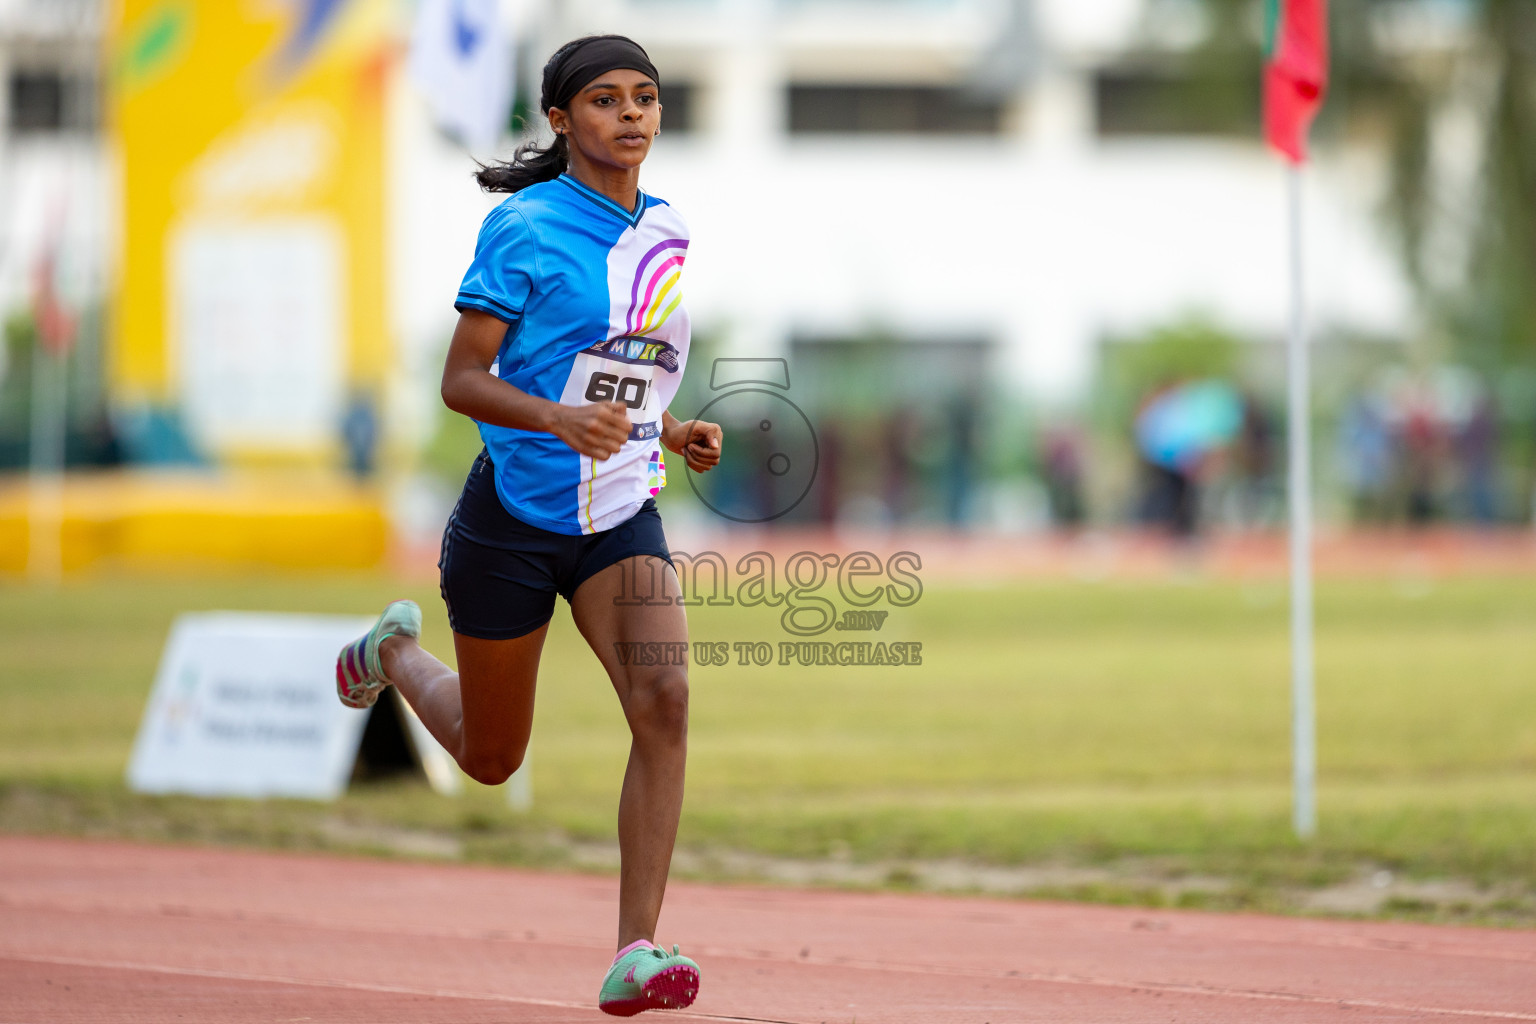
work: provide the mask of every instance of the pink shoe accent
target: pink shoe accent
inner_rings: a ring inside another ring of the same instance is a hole
[[[338,659],[336,669],[336,680],[338,693],[344,703],[353,706],[350,702],[355,700],[354,692],[355,688],[354,681],[349,677],[342,660]]]
[[[644,939],[640,939],[635,941],[619,950],[615,955],[612,962],[615,964],[625,956],[638,949],[645,948],[656,948],[652,942]]]
[[[664,971],[652,978],[645,988],[644,994],[650,1008],[683,1008],[693,1004],[700,984],[698,973],[687,965],[679,965]]]
[[[612,1016],[632,1016],[651,1009],[679,1009],[687,1007],[695,1001],[699,986],[699,974],[686,965],[677,965],[662,972],[652,978],[639,997],[600,1004],[600,1010]]]
[[[640,962],[630,965],[624,976],[624,982],[639,989],[631,997],[599,1001],[599,1010],[611,1016],[629,1017],[648,1010],[661,1009],[680,1009],[691,1005],[697,997],[700,979],[698,970],[689,963],[675,963],[652,976],[641,986],[635,977],[639,967],[647,965],[647,958],[637,958]],[[619,950],[615,957],[615,965],[621,960],[638,952],[661,949],[648,940],[639,940]]]

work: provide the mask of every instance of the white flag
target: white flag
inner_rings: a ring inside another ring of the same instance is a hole
[[[440,127],[456,137],[471,149],[485,154],[495,147],[508,123],[513,95],[513,53],[510,37],[498,0],[421,0],[413,32],[410,75],[427,100]]]

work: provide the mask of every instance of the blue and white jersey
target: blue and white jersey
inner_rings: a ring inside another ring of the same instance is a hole
[[[690,334],[689,318],[681,302],[680,276],[689,243],[686,225],[665,202],[640,192],[636,210],[628,211],[567,175],[516,192],[488,214],[481,228],[474,259],[457,294],[456,309],[485,311],[509,325],[492,372],[531,395],[573,406],[618,399],[628,405],[631,431],[621,451],[602,462],[579,454],[554,435],[480,423],[479,429],[495,467],[498,494],[508,511],[523,521],[551,531],[572,535],[609,529],[625,521],[665,485],[665,465],[660,440],[662,414],[674,396],[685,366]]]

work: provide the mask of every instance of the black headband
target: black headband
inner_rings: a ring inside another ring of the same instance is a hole
[[[625,36],[604,35],[580,39],[566,51],[552,75],[545,76],[541,107],[546,113],[552,107],[565,108],[581,89],[606,72],[619,69],[637,70],[647,75],[659,86],[659,73],[641,46]]]

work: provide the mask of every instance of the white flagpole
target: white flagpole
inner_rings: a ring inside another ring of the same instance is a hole
[[[1291,288],[1288,351],[1288,460],[1289,546],[1291,582],[1293,793],[1293,822],[1296,835],[1306,839],[1316,833],[1316,763],[1311,536],[1312,517],[1309,358],[1303,287],[1302,203],[1302,172],[1300,163],[1290,163],[1287,170]]]
[[[67,390],[67,366],[64,354],[52,352],[39,336],[32,352],[32,396],[28,493],[29,575],[36,583],[55,584],[62,576],[62,538],[63,478],[66,430],[65,405]]]

